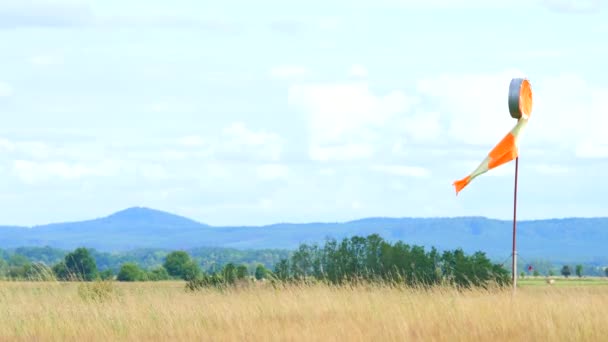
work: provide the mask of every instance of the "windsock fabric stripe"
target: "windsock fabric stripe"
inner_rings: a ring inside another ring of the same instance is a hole
[[[453,183],[457,194],[475,178],[480,175],[490,170],[513,160],[518,157],[519,136],[521,132],[526,125],[528,121],[526,118],[522,117],[511,131],[492,149],[488,155],[477,168],[468,176]]]

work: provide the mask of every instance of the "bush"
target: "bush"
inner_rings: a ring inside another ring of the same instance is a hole
[[[134,263],[126,263],[122,265],[120,270],[117,276],[117,280],[130,282],[137,281],[142,281],[146,280],[146,276],[145,272],[141,269]]]
[[[109,281],[94,281],[96,282],[86,283],[86,282],[79,284],[78,289],[78,295],[84,300],[96,302],[102,302],[110,300],[116,295],[115,290],[113,282]]]

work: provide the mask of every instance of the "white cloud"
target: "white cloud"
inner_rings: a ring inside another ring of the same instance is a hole
[[[591,141],[586,140],[588,141],[584,141],[576,146],[576,156],[583,158],[608,158],[608,144],[596,144]]]
[[[8,152],[12,152],[15,148],[15,144],[12,142],[6,139],[0,138],[0,150],[3,150]]]
[[[56,56],[48,55],[37,55],[37,56],[30,57],[28,61],[32,64],[36,66],[50,66],[60,64],[62,62],[60,58]]]
[[[447,128],[447,136],[457,141],[469,144],[490,145],[496,142],[499,137],[503,136],[516,124],[509,114],[507,104],[508,87],[511,79],[515,77],[521,77],[522,73],[515,71],[507,71],[502,73],[473,75],[447,75],[421,80],[418,84],[418,90],[422,96],[426,96],[436,103],[442,116],[446,118]]]
[[[414,0],[383,0],[379,2],[398,7],[417,9],[464,9],[462,8],[471,9],[493,9],[516,8],[521,8],[534,2],[531,1],[520,0],[502,1],[467,0],[428,0],[424,1]]]
[[[591,13],[599,11],[604,4],[604,0],[542,0],[541,3],[546,7],[552,10],[560,12],[573,13]]]
[[[347,161],[370,158],[373,155],[374,151],[373,147],[369,144],[359,143],[349,143],[340,145],[322,146],[312,145],[309,150],[309,156],[311,160],[318,161]]]
[[[139,171],[143,177],[147,180],[153,181],[157,181],[164,180],[169,178],[169,174],[165,167],[159,164],[151,164],[149,165],[142,165],[138,167]]]
[[[82,25],[92,22],[95,18],[86,0],[5,0],[0,3],[0,28],[5,27],[60,27]]]
[[[301,66],[289,65],[283,65],[281,66],[277,66],[271,69],[270,72],[271,76],[276,78],[285,79],[304,76],[308,74],[309,72],[307,68]]]
[[[360,77],[362,78],[367,77],[368,73],[367,69],[362,65],[358,64],[353,64],[355,65],[352,65],[349,71],[349,75],[355,77]]]
[[[280,136],[274,133],[270,133],[261,131],[254,131],[247,128],[243,122],[236,122],[225,128],[222,133],[222,139],[216,143],[215,152],[218,157],[223,157],[256,160],[276,161],[280,159],[283,147],[283,142]]]
[[[0,82],[0,97],[8,97],[12,95],[13,94],[13,90],[11,86],[9,84],[2,82]]]
[[[421,178],[430,176],[430,171],[424,168],[420,167],[413,166],[395,165],[375,165],[370,168],[375,171],[391,175],[403,177],[414,177]]]
[[[383,95],[377,95],[373,93],[366,82],[352,82],[354,83],[310,84],[293,85],[289,90],[289,103],[294,106],[300,108],[306,115],[311,136],[309,153],[312,159],[321,160],[366,158],[372,154],[374,141],[376,135],[375,131],[387,124],[396,114],[403,113],[415,102],[400,91],[393,91]]]
[[[404,117],[401,123],[402,130],[415,142],[437,142],[441,140],[442,130],[440,119],[440,114],[437,112],[418,112],[412,115]]]
[[[191,136],[185,136],[179,139],[178,142],[181,145],[189,147],[199,147],[205,145],[206,142],[202,137],[193,135]]]
[[[548,164],[535,164],[537,165],[532,165],[532,169],[533,169],[538,173],[544,175],[557,175],[566,174],[570,172],[570,169],[567,167],[562,165]]]
[[[270,181],[268,180],[286,179],[288,176],[289,170],[288,166],[279,164],[265,164],[257,167],[257,176],[262,180]]]
[[[86,176],[108,176],[113,174],[115,170],[113,163],[103,163],[94,167],[89,166],[78,163],[54,162],[39,162],[23,160],[16,160],[13,164],[13,172],[19,179],[25,183],[30,184],[52,180],[58,178],[64,180],[72,180],[79,179]]]

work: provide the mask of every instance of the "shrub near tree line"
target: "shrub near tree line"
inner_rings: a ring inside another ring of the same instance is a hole
[[[303,244],[295,251],[290,259],[283,260],[275,266],[275,275],[282,280],[298,280],[312,278],[334,284],[363,281],[377,281],[414,286],[427,286],[445,284],[461,287],[486,287],[492,284],[505,285],[510,283],[509,273],[500,265],[494,264],[480,251],[468,256],[460,249],[440,253],[433,247],[429,252],[420,246],[411,246],[399,241],[393,244],[383,240],[379,235],[374,234],[365,238],[356,236],[349,239],[344,239],[339,243],[335,240],[328,240],[323,247]]]
[[[270,275],[272,279],[283,282],[317,280],[337,285],[358,282],[378,282],[416,286],[452,285],[459,287],[487,287],[494,284],[501,286],[510,284],[510,274],[500,265],[491,263],[484,253],[478,252],[468,256],[460,249],[440,253],[434,248],[427,252],[423,247],[406,245],[402,241],[391,244],[374,234],[365,238],[357,236],[343,240],[339,243],[335,240],[328,240],[324,246],[301,244],[289,259],[282,259],[275,265],[274,274]],[[219,273],[202,276],[189,282],[187,287],[192,290],[210,286],[227,286],[236,283],[236,266],[228,263]],[[257,279],[261,279],[265,273],[259,266],[255,273]]]

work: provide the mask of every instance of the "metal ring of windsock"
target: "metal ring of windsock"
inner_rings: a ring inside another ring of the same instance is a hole
[[[492,169],[504,164],[517,158],[518,154],[519,136],[527,124],[531,113],[533,104],[531,84],[528,79],[521,78],[511,79],[508,101],[509,111],[512,117],[518,120],[514,128],[492,149],[488,155],[474,171],[466,177],[453,183],[457,194],[475,178],[480,175]]]

